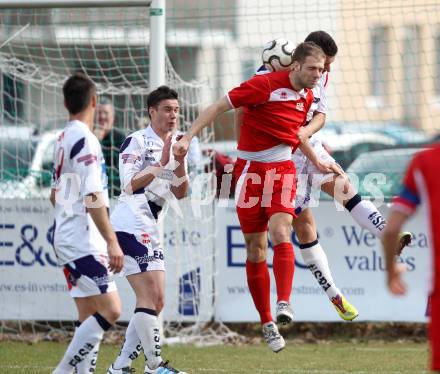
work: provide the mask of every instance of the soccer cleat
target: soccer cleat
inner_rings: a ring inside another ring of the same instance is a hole
[[[285,325],[293,321],[293,311],[289,302],[284,301],[280,301],[277,303],[276,310],[276,317],[277,323],[281,323],[281,324]]]
[[[285,346],[285,342],[284,339],[279,332],[278,329],[277,325],[273,322],[268,322],[263,325],[263,334],[266,341],[271,349],[276,353],[280,352]]]
[[[397,256],[400,256],[404,248],[411,243],[412,239],[412,234],[409,232],[401,232],[399,235],[399,244],[398,248],[396,252]]]
[[[188,373],[181,371],[178,370],[174,368],[169,365],[169,361],[162,361],[160,365],[155,369],[151,369],[146,365],[144,370],[144,374],[171,374],[175,373],[184,374],[188,374]]]
[[[135,369],[130,367],[126,367],[118,369],[114,368],[113,365],[113,363],[107,371],[107,374],[130,374],[135,372]]]
[[[338,296],[332,298],[331,300],[337,312],[342,319],[346,321],[351,321],[355,319],[359,314],[358,310],[346,300],[346,298],[342,295],[336,295]]]

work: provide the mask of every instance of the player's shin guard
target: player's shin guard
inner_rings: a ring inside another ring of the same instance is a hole
[[[355,196],[348,201],[345,205],[345,207],[349,212],[353,218],[359,225],[361,227],[369,231],[377,237],[377,238],[382,239],[383,235],[383,230],[385,227],[386,222],[382,215],[371,201],[367,200],[362,200],[360,195],[356,194]]]
[[[258,263],[253,263],[247,260],[246,265],[247,282],[255,306],[260,316],[261,323],[263,324],[272,321],[272,317],[270,307],[270,277],[267,262],[263,261]]]
[[[293,245],[289,242],[287,243],[283,243],[273,246],[274,253],[273,262],[273,270],[276,283],[277,295],[277,302],[284,301],[289,302],[292,289],[293,278],[294,274],[294,254]]]
[[[110,323],[98,313],[96,313],[83,321],[76,331],[71,342],[68,347],[66,352],[62,360],[52,373],[55,374],[63,374],[72,372],[73,369],[91,353],[98,342],[100,342],[105,331],[111,327]]]
[[[302,257],[304,262],[317,280],[319,284],[325,292],[330,300],[337,296],[341,294],[340,290],[335,286],[331,273],[329,266],[327,257],[318,240],[316,240],[310,243],[300,244],[300,249]]]
[[[141,342],[148,365],[149,369],[155,369],[162,363],[161,352],[161,340],[160,327],[156,311],[151,309],[143,308],[136,308],[133,318],[136,332]]]
[[[142,350],[142,346],[136,331],[134,320],[134,315],[130,320],[125,334],[125,338],[120,352],[116,360],[113,365],[114,368],[121,368],[130,367],[132,363],[139,355]]]

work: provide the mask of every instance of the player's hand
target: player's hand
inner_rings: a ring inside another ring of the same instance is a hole
[[[117,239],[111,241],[107,243],[108,247],[109,265],[109,269],[115,273],[119,273],[122,270],[123,266],[124,259],[124,255],[121,249],[117,240]]]
[[[180,164],[184,162],[185,155],[179,156],[175,156],[177,155],[173,154],[175,161],[176,161]],[[179,135],[175,137],[177,142],[181,140],[183,137],[183,135]]]
[[[399,295],[401,296],[406,294],[407,288],[401,277],[402,274],[405,270],[405,265],[401,264],[394,263],[391,270],[388,273],[387,285],[391,293],[395,295]]]
[[[332,172],[336,174],[337,175],[344,176],[345,174],[344,170],[342,168],[339,164],[335,162],[331,162],[329,166],[331,168]]]
[[[318,170],[322,173],[325,174],[332,173],[336,173],[339,175],[340,172],[339,169],[341,170],[343,169],[337,168],[337,164],[333,162],[325,162],[317,161],[317,163],[315,165]]]
[[[172,135],[168,135],[164,142],[164,146],[162,152],[162,156],[160,162],[161,165],[164,166],[168,164],[170,160],[170,155],[172,140]]]
[[[307,140],[309,139],[310,135],[307,128],[305,126],[301,126],[298,130],[297,135],[298,138],[301,143],[303,143]]]
[[[176,159],[182,158],[183,157],[187,154],[190,142],[185,134],[173,145],[173,154]]]

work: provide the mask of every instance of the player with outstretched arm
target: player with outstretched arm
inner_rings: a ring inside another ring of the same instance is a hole
[[[272,318],[270,303],[270,283],[269,272],[266,260],[267,252],[267,229],[274,246],[273,270],[275,277],[277,293],[277,321],[283,321],[292,319],[290,300],[294,270],[294,253],[290,238],[292,219],[295,215],[294,209],[295,189],[295,168],[291,158],[292,150],[300,147],[318,168],[324,172],[332,171],[331,166],[320,162],[310,147],[307,140],[301,145],[297,136],[298,130],[305,123],[307,113],[313,100],[313,94],[311,90],[319,81],[324,67],[325,55],[321,49],[313,43],[302,43],[297,48],[294,55],[294,64],[292,70],[256,76],[236,87],[201,113],[187,134],[173,146],[173,153],[180,157],[186,153],[192,137],[209,124],[220,114],[234,108],[243,107],[244,113],[238,146],[239,154],[233,172],[236,185],[236,207],[247,250],[246,272],[249,289],[263,327],[263,334],[270,348],[276,353],[285,347],[285,342]]]

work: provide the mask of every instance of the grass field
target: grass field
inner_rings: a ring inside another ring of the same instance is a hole
[[[163,357],[171,360],[178,369],[186,370],[189,374],[204,373],[217,374],[256,373],[261,374],[320,373],[428,373],[427,368],[428,355],[426,343],[400,342],[388,343],[373,341],[366,343],[328,342],[316,344],[301,344],[289,341],[286,349],[278,354],[271,353],[265,345],[233,346],[216,346],[200,348],[189,346],[179,346],[163,347]],[[50,373],[64,353],[67,344],[44,342],[33,344],[10,342],[0,342],[0,374],[25,374]],[[100,350],[96,374],[104,374],[109,365],[118,354],[119,346],[104,344]],[[139,358],[135,363],[136,373],[143,373],[143,359]]]

